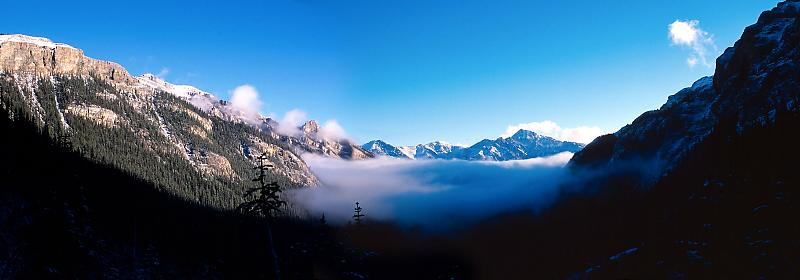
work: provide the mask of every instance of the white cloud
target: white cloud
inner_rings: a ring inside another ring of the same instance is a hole
[[[714,55],[709,53],[709,51],[718,52],[718,50],[713,40],[713,35],[699,28],[699,20],[693,20],[685,21],[677,20],[669,25],[669,37],[672,43],[672,44],[691,48],[692,53],[687,60],[688,67],[694,67],[699,63],[707,67],[714,67],[709,61],[708,55]]]
[[[535,132],[535,133],[547,136],[560,140],[581,143],[588,143],[605,132],[597,126],[581,126],[573,128],[563,128],[553,121],[545,120],[546,121],[538,122],[525,123],[514,125],[510,125],[500,137],[509,137],[521,129]]]
[[[263,103],[259,97],[259,92],[251,85],[246,84],[237,87],[232,91],[230,105],[244,115],[241,116],[252,123],[258,123],[259,112]],[[278,127],[275,129],[278,134],[295,137],[299,136],[301,132],[298,128],[308,120],[307,113],[299,109],[292,109],[284,114],[284,115],[278,122]],[[321,126],[319,136],[331,140],[335,140],[348,139],[348,136],[344,128],[335,120],[328,120]],[[270,114],[272,118],[276,114]]]
[[[279,122],[279,124],[276,132],[282,135],[291,136],[298,136],[300,133],[299,126],[304,123],[307,118],[307,114],[303,111],[298,109],[294,109],[285,113]]]
[[[248,118],[255,117],[258,113],[261,107],[262,103],[259,98],[259,93],[253,86],[245,84],[237,87],[234,89],[230,103],[233,107],[237,109],[246,114]]]
[[[300,136],[301,132],[299,127],[305,123],[308,119],[307,113],[299,109],[294,109],[285,113],[283,117],[278,122],[278,126],[276,130],[278,134],[295,137]],[[344,128],[335,120],[328,120],[321,125],[319,134],[318,136],[326,139],[336,141],[349,138]]]
[[[166,67],[163,67],[156,76],[163,79],[164,78],[170,73],[170,69]]]
[[[327,120],[322,126],[320,132],[321,136],[327,139],[336,140],[344,139],[348,138],[347,134],[342,126],[335,120]]]

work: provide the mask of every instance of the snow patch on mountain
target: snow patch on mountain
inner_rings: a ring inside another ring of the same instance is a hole
[[[76,49],[69,45],[61,43],[55,43],[49,39],[41,37],[36,37],[19,34],[12,34],[10,35],[0,35],[0,46],[4,43],[9,42],[27,43],[32,44],[43,47],[53,49],[57,47],[62,47]]]
[[[397,147],[395,147],[383,141],[379,140],[374,140],[362,145],[362,148],[368,151],[377,156],[386,156],[396,158],[405,158],[409,159],[413,158],[411,155]]]

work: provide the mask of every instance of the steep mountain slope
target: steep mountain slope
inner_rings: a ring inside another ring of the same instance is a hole
[[[469,147],[462,147],[439,141],[430,143],[404,147],[395,147],[380,140],[375,140],[364,144],[362,148],[374,154],[399,158],[426,159],[447,159],[480,160],[499,161],[527,159],[551,155],[563,152],[576,152],[582,149],[585,145],[573,142],[561,141],[526,130],[520,130],[510,137],[504,138],[500,137],[494,140],[485,139]]]
[[[773,123],[777,114],[782,111],[798,111],[798,67],[797,62],[800,57],[800,28],[797,21],[800,5],[792,0],[780,4],[775,8],[762,14],[757,23],[746,28],[740,40],[732,47],[727,49],[717,60],[717,67],[714,76],[700,79],[692,87],[685,89],[674,95],[660,109],[644,113],[631,123],[613,134],[599,137],[573,158],[572,166],[599,166],[620,165],[632,160],[647,160],[653,162],[652,175],[656,178],[669,172],[699,143],[708,137],[722,121],[735,123],[737,134],[751,128],[764,126]]]
[[[263,219],[244,216],[237,212],[210,208],[163,192],[159,185],[147,182],[134,174],[87,158],[62,143],[54,141],[35,124],[26,120],[12,120],[6,110],[0,110],[0,131],[13,133],[13,137],[0,137],[0,160],[0,174],[4,175],[0,188],[0,253],[0,279],[269,279],[272,260],[266,249],[269,244]],[[318,222],[281,217],[271,221],[277,251],[281,258],[283,276],[288,279],[314,279],[314,271],[324,269],[325,275],[337,279],[352,279],[346,275],[356,272],[364,275],[363,254],[338,245],[328,227],[320,226]]]
[[[256,154],[266,153],[274,167],[269,176],[287,186],[316,186],[317,180],[293,148],[230,113],[236,111],[228,108],[209,94],[192,88],[169,85],[149,75],[137,78],[130,76],[125,69],[117,64],[95,60],[84,56],[82,51],[66,45],[53,43],[46,39],[17,35],[4,35],[0,40],[0,107],[16,120],[27,120],[37,125],[54,139],[65,138],[75,150],[92,160],[113,166],[156,184],[168,192],[204,205],[227,208],[235,207],[241,199],[242,190],[251,185],[250,179]],[[200,100],[215,104],[206,112],[194,104]]]

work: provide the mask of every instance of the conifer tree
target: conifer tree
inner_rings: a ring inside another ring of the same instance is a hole
[[[274,267],[276,279],[280,279],[280,271],[278,255],[275,249],[271,228],[272,221],[277,214],[281,212],[281,208],[286,205],[286,202],[281,200],[279,196],[281,189],[277,182],[267,182],[266,177],[266,171],[274,166],[264,161],[268,159],[266,153],[262,153],[257,159],[260,164],[253,168],[259,171],[259,175],[252,180],[260,185],[250,189],[245,193],[245,199],[255,195],[255,199],[247,201],[239,205],[238,209],[244,213],[249,215],[253,215],[263,217],[267,219],[267,223],[268,239],[274,263]]]
[[[354,213],[353,217],[356,223],[356,225],[360,225],[362,219],[365,215],[361,213],[363,209],[360,206],[359,202],[357,202],[355,203],[356,207],[354,209],[355,213]]]

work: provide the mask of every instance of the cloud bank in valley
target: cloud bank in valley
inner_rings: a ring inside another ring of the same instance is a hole
[[[447,229],[470,224],[500,213],[525,209],[536,210],[546,206],[555,198],[557,187],[568,179],[563,166],[571,157],[572,153],[563,153],[549,157],[517,161],[497,162],[486,162],[451,160],[432,160],[418,161],[388,158],[354,161],[346,161],[305,154],[304,158],[323,184],[319,187],[293,190],[287,193],[294,204],[309,211],[315,215],[325,214],[331,222],[340,224],[351,220],[355,201],[359,201],[369,219],[394,222],[406,226],[422,226],[429,229]]]

